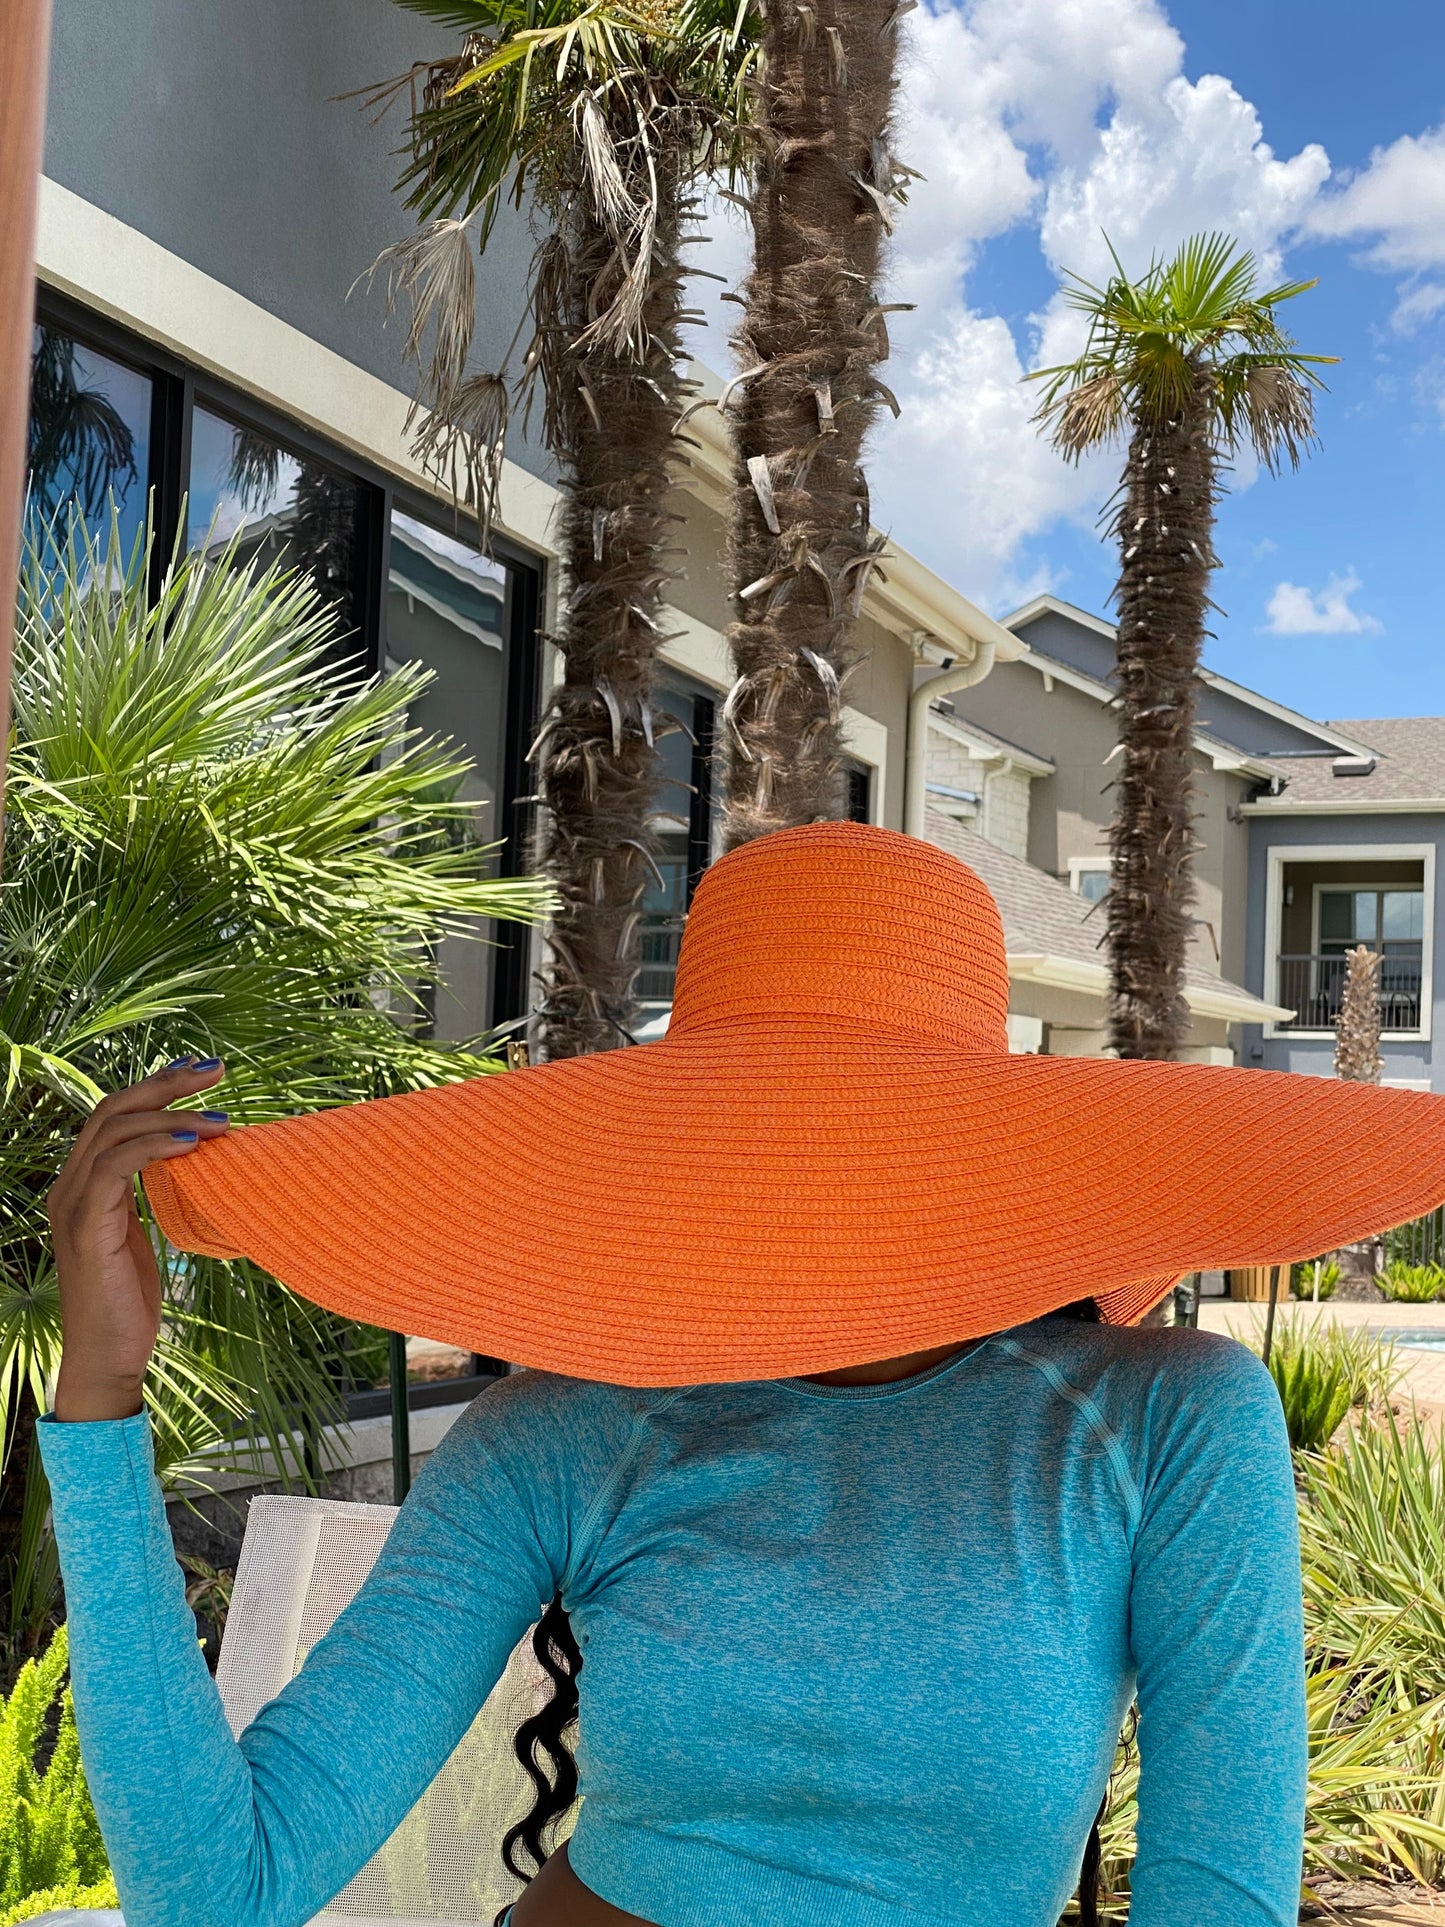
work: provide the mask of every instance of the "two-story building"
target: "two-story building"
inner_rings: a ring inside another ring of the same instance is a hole
[[[1379,952],[1383,1081],[1413,1089],[1445,1091],[1445,1058],[1433,1049],[1444,1015],[1433,967],[1442,911],[1436,892],[1437,854],[1445,840],[1445,717],[1357,719],[1334,725],[1350,747],[1334,757],[1270,759],[1272,776],[1239,806],[1249,834],[1247,982],[1293,1014],[1245,1029],[1242,1061],[1269,1068],[1329,1075],[1347,951],[1360,943]]]
[[[1385,1082],[1430,1089],[1432,1059],[1435,848],[1445,828],[1445,718],[1321,723],[1206,669],[1199,674],[1193,752],[1197,823],[1196,920],[1185,987],[1194,1022],[1184,1055],[1202,1061],[1330,1074],[1346,950],[1361,942],[1382,951],[1381,1006]],[[1115,632],[1109,622],[1044,595],[1003,620],[1024,647],[980,684],[933,706],[929,718],[928,781],[931,837],[975,863],[999,898],[1008,935],[1015,1047],[1088,1055],[1103,1048],[1106,982],[1099,903],[1107,885],[1111,766],[1118,735],[1113,709]]]

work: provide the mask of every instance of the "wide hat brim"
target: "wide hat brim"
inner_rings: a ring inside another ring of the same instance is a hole
[[[822,1372],[1003,1330],[1090,1295],[1112,1322],[1133,1322],[1186,1272],[1305,1259],[1422,1214],[1445,1201],[1445,1098],[1299,1075],[1188,1065],[1009,1055],[755,1021],[698,1028],[681,1037],[235,1131],[146,1172],[146,1191],[164,1233],[179,1249],[248,1258],[334,1313],[570,1375],[644,1387]]]

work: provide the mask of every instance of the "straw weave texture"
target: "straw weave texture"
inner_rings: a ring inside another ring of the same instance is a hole
[[[824,1371],[1000,1330],[1092,1293],[1115,1322],[1137,1319],[1182,1272],[1304,1258],[1417,1215],[1445,1200],[1445,1098],[1292,1075],[1199,1066],[1008,1055],[1004,1030],[1008,986],[997,910],[980,880],[945,853],[891,832],[834,823],[762,838],[720,861],[699,886],[684,945],[673,1026],[664,1041],[236,1132],[147,1173],[147,1188],[166,1235],[183,1248],[249,1257],[337,1312],[567,1374],[646,1386]]]

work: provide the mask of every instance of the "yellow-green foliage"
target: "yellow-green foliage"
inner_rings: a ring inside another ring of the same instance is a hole
[[[119,1903],[113,1879],[109,1875],[90,1887],[68,1887],[47,1889],[33,1894],[13,1908],[0,1914],[0,1927],[21,1927],[21,1923],[28,1922],[60,1909],[85,1910],[115,1909]]]
[[[83,1774],[70,1694],[65,1682],[68,1654],[66,1628],[58,1629],[43,1657],[29,1661],[21,1671],[8,1701],[0,1703],[0,1923],[31,1917],[20,1909],[39,1895],[65,1895],[50,1905],[104,1905],[106,1901],[81,1902],[68,1896],[96,1889],[109,1878],[108,1860]],[[48,1719],[59,1702],[59,1723],[48,1765],[42,1771],[37,1763]]]
[[[1397,1302],[1428,1303],[1437,1301],[1445,1291],[1445,1268],[1433,1263],[1410,1263],[1400,1259],[1391,1260],[1376,1281],[1386,1297]]]

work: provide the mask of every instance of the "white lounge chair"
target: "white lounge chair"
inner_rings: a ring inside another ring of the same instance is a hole
[[[516,1648],[498,1685],[440,1774],[387,1843],[316,1919],[316,1927],[384,1927],[445,1921],[489,1927],[500,1909],[515,1899],[521,1887],[503,1866],[500,1849],[504,1833],[531,1808],[533,1792],[512,1748],[517,1726],[550,1698],[551,1683],[532,1655],[529,1636]],[[252,1500],[216,1676],[230,1726],[237,1735],[284,1686],[358,1589],[378,1555],[397,1512],[391,1507],[306,1498],[263,1496]]]

